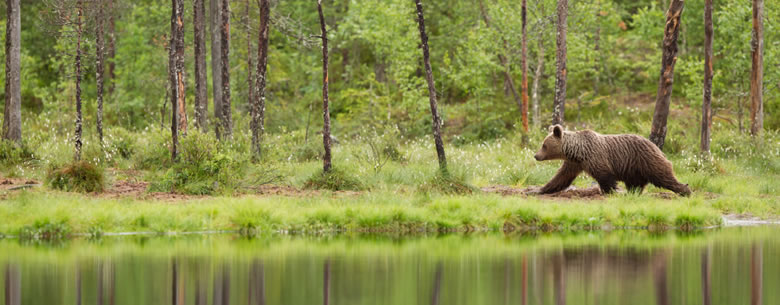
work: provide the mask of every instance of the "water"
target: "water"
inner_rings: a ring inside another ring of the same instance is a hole
[[[12,239],[0,240],[0,292],[8,305],[27,304],[431,304],[780,304],[780,227],[753,227],[749,228],[729,228],[692,234],[625,231],[572,234],[505,234],[437,235],[408,237],[343,235],[314,237],[275,236],[248,239],[227,235],[172,237],[105,237],[96,241],[76,239],[55,244],[25,243]]]

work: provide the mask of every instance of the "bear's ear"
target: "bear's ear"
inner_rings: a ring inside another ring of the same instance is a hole
[[[557,138],[561,139],[563,132],[563,127],[560,125],[555,125],[551,127],[553,135]]]

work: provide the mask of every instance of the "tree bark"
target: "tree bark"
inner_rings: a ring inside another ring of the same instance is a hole
[[[433,124],[432,125],[433,133],[437,154],[440,169],[443,174],[448,174],[446,157],[441,136],[441,119],[438,112],[437,99],[435,85],[430,62],[429,55],[428,37],[425,28],[423,8],[421,0],[415,0],[416,6],[418,26],[420,33],[421,41],[421,45],[423,53],[423,60],[428,87],[431,112]]]
[[[221,59],[222,103],[221,101],[222,113],[222,130],[226,139],[230,139],[232,135],[231,95],[230,84],[230,66],[229,62],[230,44],[230,11],[229,0],[222,0],[221,7],[221,33],[220,37]]]
[[[222,82],[221,37],[221,4],[222,0],[210,0],[210,13],[211,41],[211,62],[214,115],[215,119],[215,134],[218,139],[222,139],[222,101],[223,97]]]
[[[705,0],[704,25],[705,34],[704,47],[704,55],[705,59],[704,68],[703,93],[702,115],[701,128],[701,140],[700,147],[702,152],[709,154],[710,150],[711,127],[712,121],[711,103],[712,97],[713,62],[713,32],[712,15],[713,5],[712,0]]]
[[[528,126],[528,75],[527,52],[527,0],[522,0],[521,9],[522,26],[521,53],[522,77],[521,89],[522,93],[522,105],[521,109],[522,115],[523,131],[527,133],[529,129]]]
[[[753,23],[751,44],[752,54],[751,89],[751,135],[756,136],[760,135],[763,128],[763,48],[764,44],[763,39],[763,17],[764,5],[763,0],[753,0],[753,8],[752,21]]]
[[[75,60],[76,78],[75,90],[76,90],[75,96],[76,100],[76,116],[75,142],[75,160],[80,162],[82,147],[82,112],[81,89],[82,70],[81,63],[81,50],[82,28],[83,5],[82,0],[77,0],[77,44]]]
[[[556,43],[557,47],[556,56],[556,67],[557,65],[556,76],[554,106],[552,117],[552,124],[563,124],[565,111],[566,88],[567,70],[566,64],[567,58],[567,43],[566,45],[567,29],[568,0],[558,0],[557,11],[557,36]]]
[[[20,143],[22,134],[21,129],[21,88],[20,65],[20,4],[19,0],[6,0],[7,18],[5,44],[6,59],[5,76],[5,98],[4,113],[2,131],[2,139]]]
[[[521,116],[525,117],[525,112],[523,112],[523,101],[521,97],[518,93],[511,74],[510,68],[509,61],[505,55],[499,53],[497,56],[503,68],[502,74],[504,75],[505,82],[515,101],[521,113]],[[492,26],[490,17],[487,12],[484,6],[483,0],[479,0],[478,4],[479,4],[481,14],[486,25],[489,29]],[[501,39],[502,39],[505,53],[509,51],[508,42],[502,35]]]
[[[108,76],[110,80],[109,85],[109,95],[113,94],[115,87],[115,61],[116,49],[115,20],[115,16],[114,0],[108,0],[108,49],[107,53],[108,57]]]
[[[655,108],[649,140],[653,142],[660,149],[664,148],[663,147],[667,130],[667,121],[671,96],[673,87],[674,68],[677,58],[678,44],[677,44],[680,28],[681,16],[684,6],[684,0],[672,0],[669,8],[666,14],[666,23],[663,42],[663,46],[662,65],[660,75]]]
[[[257,91],[252,95],[253,99],[251,111],[252,118],[251,122],[252,136],[252,147],[255,158],[259,159],[262,155],[261,148],[262,138],[264,134],[265,97],[267,66],[269,32],[270,0],[260,0],[260,23],[258,43],[258,55],[256,84],[253,88]]]
[[[96,72],[97,110],[96,119],[97,131],[101,145],[103,142],[103,102],[104,80],[104,44],[103,21],[104,16],[103,1],[99,0],[95,2],[97,6],[96,27]]]
[[[172,141],[172,158],[175,162],[178,152],[178,140],[179,134],[186,134],[186,115],[185,100],[184,65],[184,36],[182,15],[184,7],[182,0],[172,0],[171,33],[169,60],[169,66],[171,90],[172,119],[171,123]]]
[[[533,83],[532,96],[532,107],[533,109],[532,114],[533,124],[536,129],[540,127],[539,99],[540,98],[539,89],[540,80],[543,74],[544,62],[544,47],[543,32],[544,31],[540,30],[538,35],[539,35],[537,43],[538,44],[537,51],[537,64]],[[544,13],[543,5],[543,1],[539,1],[539,11]]]
[[[207,128],[208,94],[206,56],[207,49],[205,43],[205,0],[194,0],[194,35],[195,85],[196,89],[195,100],[195,124],[198,129],[205,132]]]
[[[255,89],[254,88],[255,84],[255,80],[253,78],[253,56],[252,39],[250,17],[250,0],[245,0],[245,13],[244,18],[247,42],[247,83],[248,87],[247,100],[247,105],[251,106],[254,100]]]
[[[331,161],[331,149],[330,126],[329,99],[328,93],[329,87],[328,58],[327,33],[325,21],[322,9],[321,0],[317,0],[317,5],[321,30],[323,65],[323,118],[324,122],[323,131],[323,143],[324,147],[323,168],[323,172],[329,172],[332,166]]]

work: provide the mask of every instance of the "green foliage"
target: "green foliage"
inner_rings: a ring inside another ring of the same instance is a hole
[[[40,220],[36,220],[32,225],[25,226],[20,229],[18,233],[19,238],[23,240],[36,241],[53,241],[65,239],[71,231],[68,226],[64,221],[53,222],[48,219],[44,219]]]
[[[34,159],[34,155],[33,154],[26,145],[22,144],[21,145],[10,141],[0,139],[0,164],[9,165],[13,164],[17,164]]]
[[[307,180],[304,185],[304,188],[309,189],[319,189],[335,191],[349,190],[354,191],[359,191],[368,188],[361,181],[354,177],[349,173],[339,168],[335,167],[327,172],[318,171]]]
[[[47,184],[53,188],[66,191],[85,192],[102,192],[105,186],[103,169],[85,161],[78,161],[59,168],[55,168],[51,169],[47,177]]]
[[[479,191],[473,186],[468,184],[462,172],[456,173],[438,171],[431,179],[419,186],[418,190],[425,193],[432,192],[436,192],[444,194],[452,194],[456,195],[469,194]]]

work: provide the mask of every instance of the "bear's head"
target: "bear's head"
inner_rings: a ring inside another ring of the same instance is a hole
[[[550,134],[544,139],[543,144],[540,150],[534,156],[537,161],[553,160],[558,159],[565,159],[562,146],[563,144],[564,128],[560,125],[554,125],[549,127]]]

